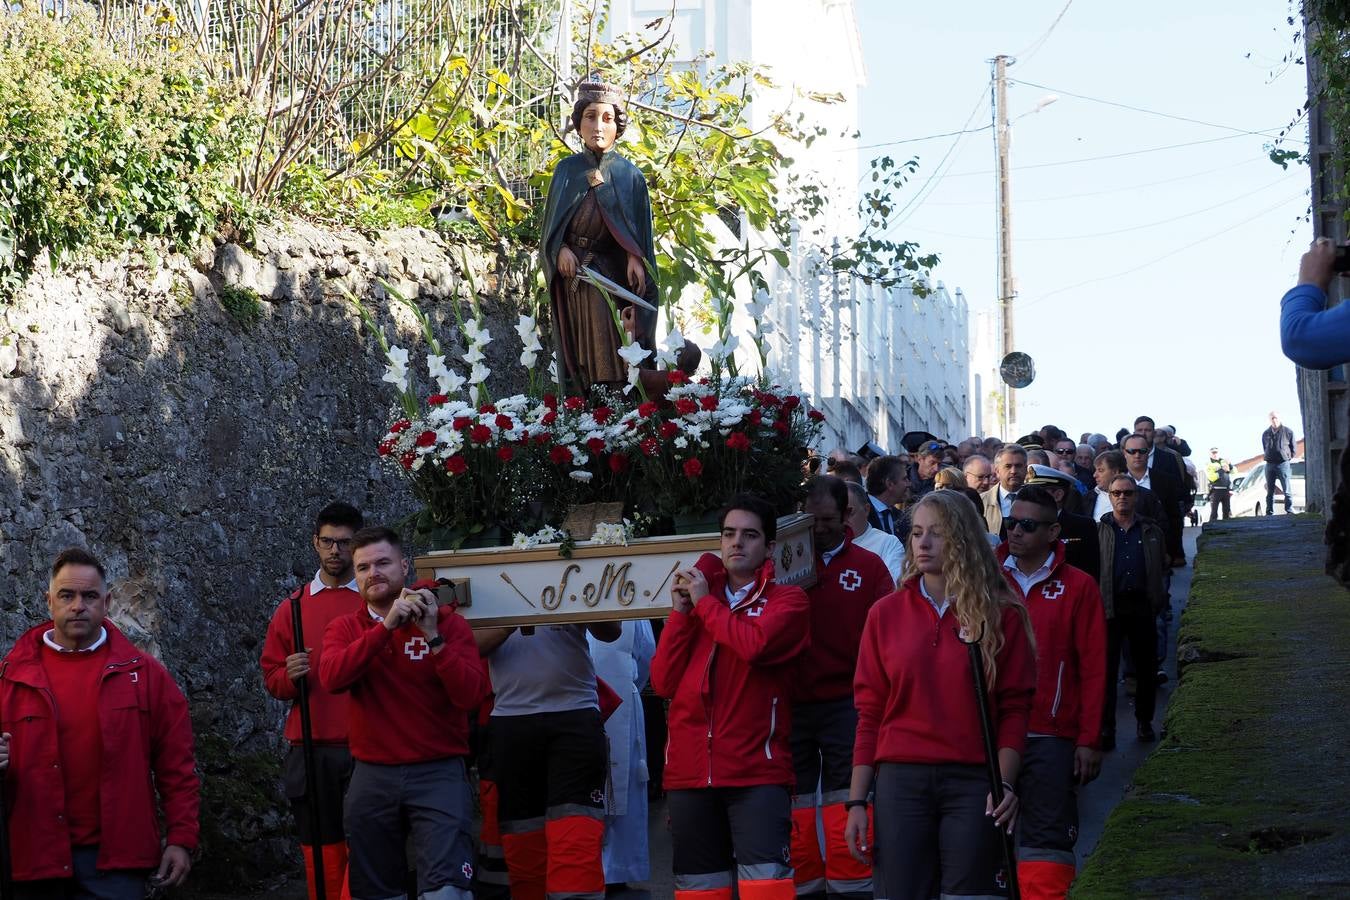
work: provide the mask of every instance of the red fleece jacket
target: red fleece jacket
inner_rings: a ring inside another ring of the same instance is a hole
[[[854,683],[859,720],[854,747],[854,764],[872,766],[879,762],[984,764],[985,754],[974,682],[967,647],[961,642],[955,612],[948,607],[941,618],[920,590],[917,576],[874,605],[866,621]],[[1001,615],[1004,644],[997,656],[997,680],[990,690],[989,704],[998,747],[1023,752],[1036,681],[1035,658],[1019,610],[1009,605]]]
[[[868,612],[878,600],[894,591],[894,582],[887,567],[880,557],[846,539],[843,549],[825,565],[821,556],[817,556],[817,584],[808,591],[810,618],[810,646],[800,659],[793,701],[803,703],[835,700],[852,697],[854,672],[860,643]]]

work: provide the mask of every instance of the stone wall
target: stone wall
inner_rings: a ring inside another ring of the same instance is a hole
[[[371,521],[395,523],[415,508],[400,479],[378,463],[374,448],[389,420],[393,389],[379,380],[384,364],[342,287],[361,295],[424,370],[422,346],[410,311],[390,301],[375,279],[386,278],[430,313],[449,352],[463,352],[451,306],[469,293],[459,270],[464,254],[423,229],[406,229],[370,237],[291,223],[260,228],[252,248],[212,241],[185,256],[163,248],[128,251],[116,259],[36,277],[16,304],[0,308],[0,565],[9,597],[0,610],[0,640],[7,648],[24,629],[45,619],[46,569],[57,550],[85,544],[106,562],[113,588],[112,619],[136,642],[160,658],[183,686],[191,705],[203,782],[203,853],[192,880],[215,890],[263,884],[294,867],[290,825],[278,781],[283,706],[265,695],[257,663],[268,619],[285,592],[312,575],[317,565],[308,544],[313,514],[332,498],[356,503]],[[488,364],[501,373],[516,368],[515,310],[498,297],[482,298],[494,335]],[[497,289],[485,266],[473,283],[489,292]]]

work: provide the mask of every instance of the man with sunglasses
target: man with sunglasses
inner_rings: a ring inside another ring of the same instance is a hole
[[[314,847],[321,844],[325,890],[336,897],[346,878],[348,856],[342,808],[354,765],[348,747],[348,694],[332,694],[321,686],[317,677],[320,649],[328,623],[364,607],[354,577],[352,539],[363,524],[362,514],[350,504],[334,501],[321,510],[316,519],[311,543],[321,566],[312,580],[299,589],[305,647],[295,647],[291,600],[284,599],[273,614],[262,651],[261,665],[267,692],[281,701],[293,702],[299,698],[298,679],[308,680],[320,821],[313,823],[308,802],[298,705],[291,705],[284,733],[290,746],[283,764],[283,785],[296,821],[311,899],[314,895]]]
[[[1012,515],[1006,520],[1008,539],[997,551],[1005,577],[1026,605],[1037,641],[1037,688],[1016,793],[1021,799],[1019,828],[1018,877],[1024,897],[1065,898],[1076,873],[1074,847],[1078,829],[1076,788],[1093,780],[1100,771],[1099,733],[1105,694],[1107,636],[1100,593],[1094,577],[1067,562],[1056,500],[1046,488],[1033,483],[1039,475],[1035,471],[1013,504]]]
[[[1079,515],[1065,508],[1068,496],[1077,494],[1077,485],[1072,475],[1047,466],[1031,465],[1025,486],[1036,486],[1044,489],[1056,505],[1060,542],[1065,546],[1065,559],[1068,564],[1085,572],[1095,580],[1100,576],[1100,553],[1096,521],[1085,515]]]
[[[1098,525],[1101,550],[1101,590],[1107,623],[1107,681],[1101,745],[1103,750],[1114,749],[1119,658],[1122,640],[1128,640],[1136,675],[1135,711],[1139,741],[1149,742],[1157,739],[1152,724],[1156,701],[1157,651],[1155,641],[1155,617],[1168,605],[1165,577],[1167,560],[1165,537],[1159,524],[1137,513],[1137,501],[1140,489],[1128,474],[1119,474],[1110,481],[1108,491],[1113,512],[1103,516]]]
[[[1154,448],[1148,436],[1135,432],[1122,440],[1122,450],[1125,455],[1127,472],[1139,486],[1147,488],[1155,494],[1162,505],[1163,514],[1158,523],[1163,528],[1171,569],[1185,564],[1185,556],[1182,548],[1183,502],[1189,499],[1184,487],[1184,479],[1173,470],[1170,464],[1161,464],[1162,454],[1172,452],[1159,450],[1155,458]],[[1158,459],[1157,464],[1150,463],[1150,459]]]

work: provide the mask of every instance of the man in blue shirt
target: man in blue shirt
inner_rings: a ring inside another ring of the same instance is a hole
[[[1281,338],[1283,351],[1287,357],[1299,365],[1310,369],[1327,369],[1350,361],[1350,304],[1344,303],[1326,309],[1327,296],[1334,270],[1336,247],[1329,238],[1318,238],[1301,259],[1298,284],[1285,294],[1281,302]]]

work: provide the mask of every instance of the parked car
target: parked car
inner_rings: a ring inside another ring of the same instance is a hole
[[[1266,491],[1265,462],[1257,464],[1247,473],[1239,485],[1232,490],[1231,507],[1233,516],[1261,515],[1265,514]],[[1305,462],[1303,458],[1297,458],[1291,462],[1291,474],[1289,485],[1293,510],[1300,513],[1305,507]],[[1274,507],[1277,513],[1282,511],[1284,506],[1282,493],[1277,482]]]

